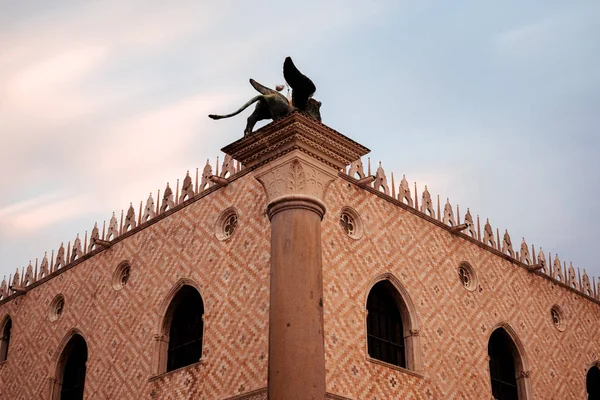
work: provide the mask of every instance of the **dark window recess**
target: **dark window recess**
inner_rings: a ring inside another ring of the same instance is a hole
[[[588,372],[586,378],[586,387],[588,395],[588,400],[596,400],[600,399],[600,370],[597,366],[593,366]]]
[[[498,329],[492,333],[489,342],[488,349],[492,390],[493,397],[498,400],[518,400],[518,391],[516,379],[515,361],[513,356],[514,352],[514,345],[511,339],[503,329]]]
[[[88,356],[88,352],[86,343],[82,336],[78,335],[74,335],[69,342],[65,349],[65,353],[63,361],[64,368],[62,373],[61,400],[83,400],[85,378],[86,374],[86,364]]]
[[[387,282],[380,282],[375,285],[369,294],[367,302],[367,308],[368,312],[367,323],[368,350],[370,357],[383,361],[387,363],[406,368],[405,345],[403,335],[403,325],[400,313],[395,299],[391,292],[396,290]]]
[[[0,362],[6,361],[8,357],[8,351],[10,339],[12,325],[12,321],[9,317],[4,325],[1,333],[0,342]]]
[[[169,331],[168,360],[167,358],[167,372],[192,364],[199,361],[202,354],[203,322],[202,318],[204,311],[203,302],[199,293],[193,288],[189,286],[184,286],[175,297],[172,304],[173,309],[171,323]]]

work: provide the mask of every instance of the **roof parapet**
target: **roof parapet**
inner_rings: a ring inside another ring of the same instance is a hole
[[[545,254],[541,247],[537,250],[533,244],[530,248],[523,237],[519,251],[514,250],[510,235],[506,229],[501,241],[499,228],[495,233],[489,220],[486,218],[482,236],[480,226],[480,219],[478,214],[476,225],[468,207],[461,225],[459,205],[456,206],[456,220],[448,198],[442,212],[439,195],[437,197],[437,214],[430,193],[426,185],[421,193],[421,202],[420,206],[416,181],[415,184],[414,203],[408,181],[403,177],[396,191],[393,172],[391,176],[392,189],[388,188],[386,175],[380,161],[375,177],[370,174],[371,165],[369,157],[367,162],[368,172],[365,174],[363,162],[359,159],[351,163],[349,169],[341,171],[360,187],[372,189],[401,203],[427,219],[432,219],[448,227],[451,233],[468,237],[479,242],[484,246],[502,254],[505,258],[525,266],[528,271],[540,273],[552,281],[558,282],[584,295],[600,301],[600,278],[597,284],[594,277],[590,278],[585,269],[582,276],[578,267],[576,275],[572,262],[567,269],[566,262],[562,263],[556,254],[553,263],[551,253],[548,253],[548,263]]]
[[[188,170],[185,176],[180,191],[178,179],[175,193],[171,188],[168,182],[161,198],[159,189],[155,198],[161,200],[156,202],[151,192],[144,208],[141,200],[137,215],[131,202],[126,214],[122,209],[119,220],[114,211],[107,226],[104,220],[101,233],[96,221],[90,235],[88,244],[88,232],[85,231],[83,246],[78,233],[73,244],[69,240],[66,251],[63,241],[56,252],[52,250],[50,262],[45,252],[38,271],[38,261],[36,257],[35,271],[30,261],[26,271],[23,267],[19,273],[18,267],[14,274],[9,275],[8,282],[5,275],[0,285],[0,304],[14,295],[24,294],[35,283],[71,266],[100,248],[109,248],[124,234],[132,230],[151,223],[166,212],[182,204],[190,201],[212,188],[226,185],[232,176],[242,171],[243,167],[240,162],[235,161],[229,155],[225,155],[219,174],[219,158],[217,157],[217,169],[215,175],[208,159],[199,181],[199,170],[196,168],[195,182],[193,182]]]

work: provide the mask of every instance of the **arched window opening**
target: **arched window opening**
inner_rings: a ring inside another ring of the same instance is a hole
[[[60,365],[60,400],[83,400],[86,371],[86,364],[88,357],[88,349],[84,338],[80,334],[75,334],[69,341],[63,352]]]
[[[168,326],[169,337],[167,361],[167,372],[198,362],[202,354],[203,324],[203,320],[204,308],[202,299],[197,290],[190,286],[183,286],[176,295],[171,303],[166,317],[171,320]]]
[[[493,397],[498,400],[519,400],[519,389],[517,381],[517,360],[515,360],[516,347],[508,334],[504,329],[501,328],[494,331],[490,337],[488,346],[488,350],[492,390]]]
[[[393,286],[389,281],[381,281],[373,286],[369,294],[367,301],[367,327],[368,349],[369,356],[387,363],[406,368],[406,348],[404,340],[404,326],[400,310],[398,306],[399,295]]]
[[[8,352],[12,325],[12,321],[10,317],[7,317],[1,329],[0,346],[0,362],[6,361],[8,358]]]
[[[586,376],[586,387],[588,396],[588,400],[593,400],[600,399],[600,369],[596,364],[591,368],[590,368]]]

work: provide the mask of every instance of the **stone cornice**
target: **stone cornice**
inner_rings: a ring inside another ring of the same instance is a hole
[[[302,152],[334,169],[339,170],[368,153],[369,149],[350,139],[338,132],[311,118],[299,112],[294,112],[289,115],[264,127],[249,135],[223,148],[222,151],[242,163],[246,168],[255,169],[295,150]]]

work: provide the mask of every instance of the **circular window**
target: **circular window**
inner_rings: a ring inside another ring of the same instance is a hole
[[[219,240],[224,241],[229,239],[233,234],[237,226],[238,222],[238,214],[234,208],[229,208],[222,213],[218,219],[216,224],[215,231],[216,236]]]
[[[477,286],[477,281],[476,276],[473,269],[469,264],[465,263],[461,263],[459,266],[457,271],[460,282],[464,288],[470,291],[474,291]]]
[[[128,282],[130,277],[131,267],[128,261],[124,261],[118,266],[113,274],[112,285],[114,290],[119,290],[126,286]]]
[[[557,329],[562,332],[565,328],[565,323],[564,314],[562,310],[558,305],[554,305],[551,309],[550,312],[551,320],[556,329]]]
[[[350,237],[354,239],[361,239],[363,232],[363,226],[362,221],[358,213],[354,210],[348,207],[344,207],[341,211],[339,221],[340,226],[345,233]]]
[[[53,300],[50,305],[49,313],[49,317],[50,321],[55,321],[59,319],[62,315],[64,310],[65,303],[64,298],[62,295],[57,295]]]

